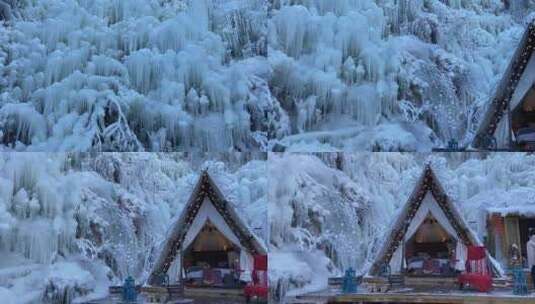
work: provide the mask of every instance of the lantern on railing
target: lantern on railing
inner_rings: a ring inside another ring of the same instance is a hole
[[[134,279],[130,276],[125,279],[125,281],[123,287],[123,301],[128,302],[136,302],[137,300],[137,292]]]
[[[345,275],[343,281],[342,292],[345,293],[355,293],[357,290],[355,271],[351,268],[350,268],[346,270]]]

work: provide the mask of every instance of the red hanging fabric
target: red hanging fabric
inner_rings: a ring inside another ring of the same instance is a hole
[[[490,268],[487,260],[485,247],[481,246],[468,246],[467,258],[466,267],[466,272],[459,275],[458,280],[461,287],[467,284],[479,291],[484,292],[489,292],[492,288],[492,278]]]
[[[254,258],[254,269],[257,270],[262,270],[267,271],[268,260],[267,255],[255,255]]]
[[[481,246],[468,246],[467,259],[470,260],[478,260],[485,259],[486,257],[486,251],[485,247]]]
[[[267,266],[268,262],[267,255],[255,255],[254,258],[254,269],[252,275],[252,282],[248,283],[244,290],[245,298],[250,298],[257,297],[267,299],[268,295],[268,285]]]

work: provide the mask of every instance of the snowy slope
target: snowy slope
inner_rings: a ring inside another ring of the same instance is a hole
[[[351,267],[364,274],[368,269],[396,217],[412,191],[425,163],[430,162],[447,192],[458,206],[470,228],[482,239],[486,235],[485,222],[486,210],[490,208],[530,212],[535,211],[535,155],[504,153],[483,154],[471,153],[434,154],[396,153],[327,153],[323,154],[284,154],[271,156],[268,164],[270,174],[269,209],[271,233],[270,238],[270,280],[274,300],[283,300],[285,296],[290,296],[308,291],[320,290],[326,287],[328,277],[341,275],[343,270]]]
[[[0,157],[0,253],[0,293],[5,295],[4,299],[19,299],[15,303],[34,303],[52,299],[52,303],[66,303],[65,295],[71,300],[79,301],[104,296],[110,283],[118,284],[128,275],[134,276],[139,283],[146,278],[167,232],[187,201],[198,178],[200,169],[207,168],[229,200],[234,203],[237,211],[254,233],[262,240],[267,239],[267,205],[265,156],[225,154],[211,157],[211,161],[191,160],[188,155],[178,154],[126,153],[89,155],[91,154],[2,153]]]

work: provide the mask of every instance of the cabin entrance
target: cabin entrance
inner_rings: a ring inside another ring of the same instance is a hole
[[[186,286],[191,287],[208,287],[237,288],[241,285],[239,281],[240,273],[240,248],[234,244],[208,220],[193,241],[184,252],[183,259]]]
[[[406,274],[410,276],[455,276],[454,263],[456,240],[445,230],[430,212],[425,219],[420,225],[415,233],[405,244],[405,257],[407,265]]]

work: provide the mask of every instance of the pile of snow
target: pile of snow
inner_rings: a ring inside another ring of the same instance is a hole
[[[253,154],[244,157],[232,154],[222,154],[209,161],[203,159],[191,160],[187,154],[122,153],[88,154],[4,153],[0,157],[0,255],[4,258],[0,262],[0,292],[16,298],[18,303],[50,302],[59,303],[81,302],[106,296],[110,284],[121,284],[129,274],[139,282],[144,282],[158,254],[158,249],[187,201],[202,169],[206,168],[218,183],[228,200],[233,203],[238,213],[258,239],[265,243],[268,234],[267,217],[266,166],[264,157]]]

